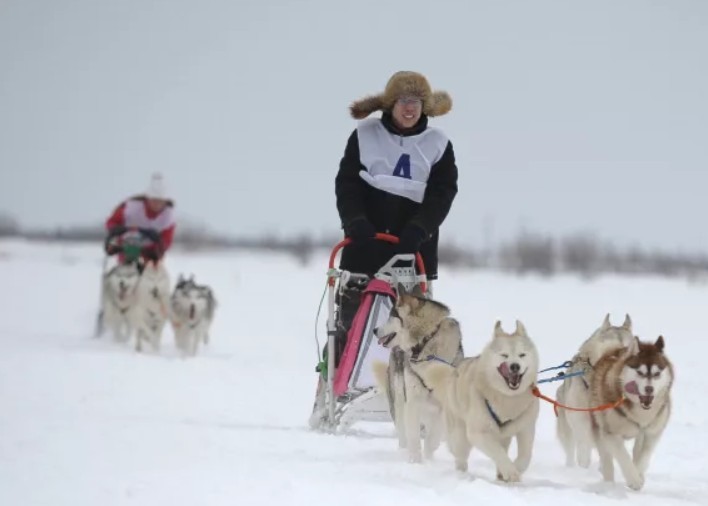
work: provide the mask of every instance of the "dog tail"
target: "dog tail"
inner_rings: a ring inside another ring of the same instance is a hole
[[[387,390],[388,382],[387,378],[388,374],[388,364],[384,362],[376,360],[372,362],[372,367],[376,382],[382,392],[388,394]]]

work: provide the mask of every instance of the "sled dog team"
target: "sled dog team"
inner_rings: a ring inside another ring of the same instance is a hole
[[[400,447],[407,450],[409,460],[416,463],[431,457],[444,438],[454,458],[456,470],[466,472],[471,448],[477,448],[495,463],[498,480],[517,483],[531,462],[540,401],[534,394],[540,355],[523,323],[517,320],[514,332],[507,333],[497,320],[490,340],[477,356],[464,356],[460,326],[446,305],[424,297],[419,288],[408,292],[399,284],[399,295],[388,320],[374,331],[379,343],[391,350],[388,364],[379,362],[374,365],[377,381],[388,397]],[[614,481],[614,465],[618,465],[627,485],[636,491],[642,488],[653,451],[669,420],[673,367],[666,354],[663,335],[653,342],[641,340],[633,334],[631,317],[627,315],[622,326],[612,326],[609,313],[600,326],[579,347],[557,391],[557,435],[565,452],[567,465],[590,466],[592,448],[598,451],[601,473],[605,481]],[[517,446],[516,457],[512,460],[509,454],[510,443],[515,437]],[[634,440],[632,455],[625,449],[624,440]]]
[[[135,348],[137,352],[143,351],[145,344],[150,345],[154,351],[159,351],[163,329],[169,320],[173,330],[176,346],[183,354],[192,356],[196,355],[200,344],[208,344],[210,327],[212,323],[217,303],[212,290],[209,286],[197,284],[192,274],[188,279],[180,275],[171,294],[169,278],[162,263],[147,262],[143,268],[135,262],[117,264],[103,276],[102,316],[99,325],[98,334],[102,333],[104,326],[110,330],[117,341],[126,342],[135,334]]]

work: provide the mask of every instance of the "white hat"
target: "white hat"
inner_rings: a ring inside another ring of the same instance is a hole
[[[152,174],[149,186],[145,194],[147,198],[165,200],[169,200],[165,185],[163,176],[160,172],[156,172]]]

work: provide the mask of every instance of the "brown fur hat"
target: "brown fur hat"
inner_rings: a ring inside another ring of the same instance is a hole
[[[398,71],[390,78],[383,93],[368,96],[356,101],[351,104],[350,109],[351,116],[355,119],[360,120],[379,110],[390,111],[398,98],[405,96],[412,96],[420,98],[423,103],[423,114],[430,117],[443,115],[450,111],[452,106],[452,99],[446,91],[432,91],[427,79],[420,73],[409,71]]]

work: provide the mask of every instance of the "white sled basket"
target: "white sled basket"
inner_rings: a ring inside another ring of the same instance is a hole
[[[367,275],[334,269],[334,260],[339,250],[351,242],[346,238],[334,248],[330,257],[328,284],[327,350],[318,366],[319,377],[313,409],[309,422],[311,428],[332,433],[348,428],[356,422],[392,422],[386,394],[379,389],[375,382],[372,366],[374,361],[388,362],[389,350],[378,344],[373,331],[386,321],[394,304],[396,295],[394,289],[400,282],[408,291],[416,284],[420,284],[423,292],[427,293],[425,273],[421,255],[405,254],[395,255],[376,273],[373,280]],[[337,367],[335,367],[335,353],[328,351],[335,350],[335,338],[342,333],[337,330],[336,291],[353,286],[364,289],[362,300],[347,337],[347,342]],[[378,233],[376,239],[397,243],[397,237]]]

